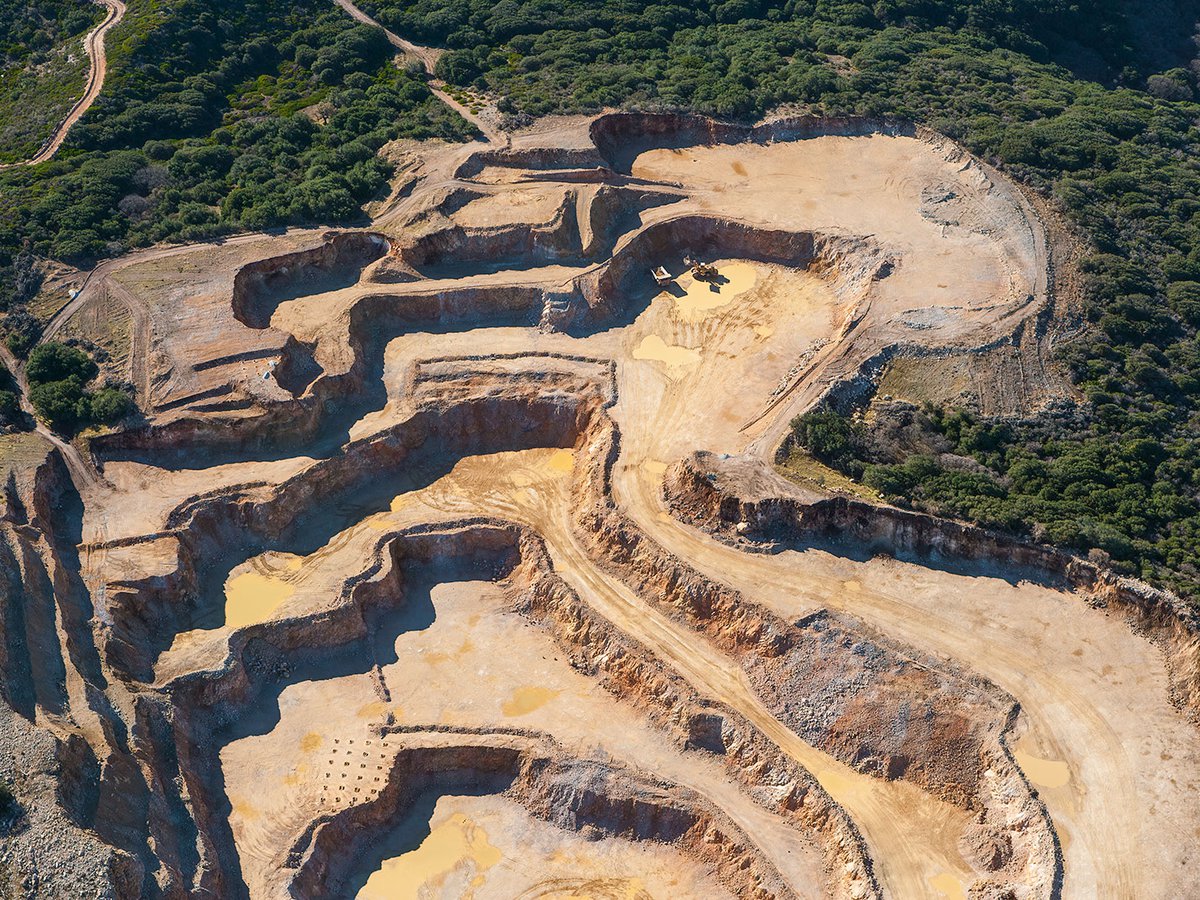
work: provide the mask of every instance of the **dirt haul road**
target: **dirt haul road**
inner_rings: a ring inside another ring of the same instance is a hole
[[[349,0],[333,0],[337,5],[343,9],[357,21],[379,28],[385,33],[389,42],[401,53],[420,62],[428,77],[428,85],[434,96],[477,128],[483,136],[486,142],[501,144],[507,142],[504,134],[451,96],[445,89],[445,83],[434,77],[434,70],[442,50],[417,45],[397,35],[374,20]]]
[[[413,149],[414,186],[368,231],[251,236],[221,246],[138,253],[109,265],[88,291],[114,286],[125,304],[142,305],[149,429],[96,442],[107,483],[82,484],[84,568],[112,675],[138,697],[143,718],[153,697],[173,697],[172,728],[138,728],[140,759],[181,758],[195,827],[213,856],[197,879],[239,869],[251,896],[320,895],[307,879],[322,832],[390,834],[378,803],[331,802],[323,785],[335,741],[387,739],[379,772],[414,734],[437,733],[462,759],[470,752],[454,728],[491,735],[553,734],[565,753],[655,772],[678,804],[697,792],[733,829],[760,886],[778,874],[794,895],[866,896],[875,890],[854,856],[860,840],[884,896],[934,898],[981,892],[1061,896],[1186,897],[1196,845],[1197,757],[1194,725],[1170,702],[1163,653],[1080,594],[1042,586],[1002,559],[972,566],[907,562],[842,545],[746,553],[679,521],[664,503],[664,473],[695,450],[769,456],[790,418],[895,353],[959,355],[979,366],[1048,303],[1045,238],[1036,213],[1011,185],[945,140],[880,122],[789,120],[753,131],[674,117],[620,116],[550,123],[514,137],[511,148]],[[466,519],[516,523],[544,541],[550,590],[517,627],[496,593],[463,587],[481,577],[450,550],[427,550],[441,585],[380,619],[346,617],[361,587],[388,584],[375,603],[397,603],[415,589],[404,577],[389,583],[387,541],[461,528]],[[830,666],[807,675],[785,648],[807,633]],[[716,263],[717,280],[697,280],[682,262],[690,252]],[[235,731],[211,748],[208,709]],[[948,723],[944,733],[916,739],[924,715]],[[966,795],[938,786],[936,770],[962,777]],[[653,263],[675,277],[661,291],[648,275]],[[154,841],[166,847],[175,833],[156,819]],[[118,754],[87,729],[97,757]],[[782,758],[813,778],[779,775]],[[726,858],[687,851],[703,868]],[[736,768],[752,733],[756,757]],[[192,877],[164,865],[161,882]],[[847,816],[835,837],[821,825]],[[336,638],[346,657],[322,655]]]
[[[458,515],[486,513],[525,522],[546,537],[556,570],[611,621],[649,647],[704,694],[740,712],[797,762],[805,766],[864,831],[882,885],[889,896],[919,896],[941,877],[969,883],[973,875],[955,845],[967,819],[966,813],[903,782],[889,782],[865,776],[800,739],[767,710],[738,667],[704,640],[647,605],[618,580],[601,571],[573,533],[569,482],[562,479],[538,484],[536,493],[527,489],[507,494],[495,488],[509,480],[503,467],[485,457],[470,459],[442,483],[430,488],[430,505]]]
[[[107,33],[121,21],[125,14],[126,6],[122,0],[95,0],[108,9],[103,22],[85,36],[84,47],[90,62],[89,74],[84,94],[72,107],[66,116],[36,155],[22,162],[0,165],[0,169],[21,165],[36,165],[52,158],[64,142],[71,127],[87,112],[102,90],[106,74],[106,58],[104,40]]]

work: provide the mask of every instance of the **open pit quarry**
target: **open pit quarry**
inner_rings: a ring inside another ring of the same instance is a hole
[[[627,114],[543,122],[500,143],[398,145],[395,189],[364,228],[244,235],[214,244],[147,249],[102,264],[54,328],[123,309],[127,328],[108,330],[110,369],[137,386],[144,422],[73,445],[35,433],[3,436],[0,559],[3,771],[18,799],[0,874],[13,896],[256,898],[1008,898],[1194,898],[1200,826],[1200,673],[1196,613],[1175,599],[1064,554],[786,481],[772,465],[799,412],[869,396],[892,361],[970,373],[969,391],[994,412],[1024,413],[1069,390],[1048,361],[1069,309],[1067,257],[1051,212],[949,140],[899,122],[784,117],[749,128],[682,116]],[[690,258],[715,265],[716,277],[697,277]]]

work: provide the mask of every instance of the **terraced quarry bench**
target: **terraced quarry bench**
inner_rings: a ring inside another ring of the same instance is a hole
[[[325,897],[414,895],[536,897],[1185,897],[1192,840],[1161,841],[1186,829],[1197,800],[1195,620],[1172,601],[1047,556],[788,485],[769,466],[795,414],[864,389],[891,357],[955,359],[977,371],[980,389],[1038,404],[1059,389],[1038,345],[1057,315],[1051,241],[1037,204],[950,141],[896,122],[792,118],[745,128],[685,117],[624,114],[543,124],[499,146],[427,147],[411,168],[418,181],[366,229],[244,236],[221,244],[139,252],[107,265],[99,279],[141,308],[129,363],[147,423],[91,441],[93,482],[74,484],[60,451],[31,437],[12,455],[0,539],[5,612],[4,700],[16,713],[4,741],[38,758],[56,799],[29,812],[22,853],[48,833],[78,833],[87,871],[116,896]],[[715,264],[716,278],[694,278],[690,258]]]

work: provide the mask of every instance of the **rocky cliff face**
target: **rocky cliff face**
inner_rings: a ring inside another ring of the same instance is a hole
[[[142,799],[136,766],[119,737],[125,726],[118,712],[102,698],[106,680],[94,643],[91,602],[80,578],[76,547],[80,505],[63,458],[50,444],[40,444],[41,460],[8,475],[0,502],[0,652],[0,774],[13,791],[15,803],[0,826],[5,835],[0,874],[0,892],[8,896],[85,896],[129,898],[140,896],[144,862],[138,859],[138,830],[129,831],[129,817],[137,818]],[[107,805],[123,784],[129,790],[118,809]]]
[[[915,135],[918,128],[912,124],[895,120],[860,117],[793,116],[779,118],[753,126],[722,122],[701,116],[672,113],[622,113],[599,116],[590,125],[590,135],[601,158],[615,171],[628,174],[633,161],[641,154],[652,149],[752,142],[767,143],[776,140],[795,140],[826,135],[900,134]]]
[[[680,215],[646,227],[617,249],[608,263],[576,279],[576,288],[587,305],[586,324],[605,324],[627,314],[634,301],[647,295],[647,270],[661,264],[670,270],[681,271],[688,253],[704,258],[736,258],[827,271],[836,278],[835,289],[849,293],[860,290],[885,271],[890,257],[868,238],[856,238],[812,232],[759,228],[740,221],[707,215]],[[840,265],[853,258],[853,266]]]
[[[1175,698],[1195,717],[1200,713],[1200,615],[1178,598],[1061,551],[968,525],[893,507],[872,504],[844,496],[817,495],[795,488],[775,474],[765,462],[740,460],[725,461],[700,452],[678,463],[668,474],[666,485],[671,508],[682,518],[749,549],[775,544],[823,540],[852,543],[855,547],[941,559],[990,562],[1037,571],[1047,578],[1089,592],[1093,602],[1124,614],[1134,626],[1157,642],[1167,656]]]
[[[902,655],[884,638],[869,633],[859,621],[823,613],[792,625],[732,590],[711,581],[657,545],[617,507],[612,495],[611,472],[619,453],[619,434],[602,411],[583,438],[588,454],[577,478],[578,511],[575,530],[598,562],[666,614],[688,625],[742,666],[760,698],[775,717],[812,744],[851,766],[878,776],[909,780],[947,801],[979,812],[980,823],[1002,834],[1013,850],[991,881],[1021,886],[1036,896],[1049,896],[1061,874],[1061,856],[1049,817],[1012,760],[1004,739],[1016,711],[1013,699],[993,685],[934,658],[914,658],[910,647]],[[915,703],[923,712],[910,718]]]
[[[521,803],[534,815],[560,827],[598,837],[611,836],[632,840],[668,843],[714,867],[720,881],[736,895],[761,900],[792,896],[780,877],[747,842],[740,829],[690,790],[638,776],[610,763],[572,758],[551,740],[541,736],[455,734],[452,730],[436,732],[443,745],[399,750],[393,762],[386,787],[374,801],[355,805],[317,824],[302,855],[291,891],[292,896],[317,898],[340,894],[350,869],[359,867],[369,836],[394,826],[421,793],[495,792]]]
[[[355,284],[366,266],[385,255],[390,250],[390,242],[383,235],[366,232],[330,232],[319,246],[249,263],[238,270],[233,281],[232,307],[235,319],[252,328],[261,329],[269,327],[271,317],[281,301]]]
[[[862,837],[846,815],[812,777],[734,709],[700,697],[690,685],[645,647],[591,609],[554,571],[542,539],[527,531],[520,535],[521,562],[513,577],[515,609],[548,630],[576,667],[596,679],[615,696],[641,707],[682,749],[720,756],[730,776],[743,785],[758,803],[792,820],[800,832],[810,836],[823,853],[829,895],[862,898],[880,895]]]

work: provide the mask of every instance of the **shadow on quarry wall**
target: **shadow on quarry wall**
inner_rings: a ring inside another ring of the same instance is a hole
[[[291,367],[304,374],[296,377],[307,389],[298,400],[269,406],[260,417],[222,422],[218,415],[192,416],[135,431],[118,432],[93,439],[89,449],[98,462],[130,460],[169,470],[206,468],[230,463],[287,459],[301,454],[320,459],[331,455],[348,442],[350,428],[363,417],[386,406],[387,394],[383,380],[384,352],[389,341],[404,334],[454,334],[482,327],[532,327],[537,323],[542,297],[540,289],[519,287],[449,289],[441,291],[366,295],[351,308],[348,336],[353,362],[345,372],[313,375],[310,347],[308,361],[283,362],[277,370],[281,385],[289,389]]]
[[[109,687],[93,635],[94,611],[90,594],[82,579],[78,548],[81,541],[83,504],[59,451],[47,445],[45,457],[19,486],[15,477],[8,482],[0,525],[0,616],[4,631],[3,690],[14,711],[34,723],[49,715],[63,723],[90,718],[98,728],[90,740],[65,726],[54,734],[55,798],[71,824],[132,855],[122,857],[122,877],[137,882],[138,874],[154,867],[153,854],[146,842],[147,788],[131,752],[129,728],[106,694]],[[74,707],[66,689],[72,676],[82,683],[79,694],[87,708]]]
[[[818,612],[795,622],[785,620],[725,585],[711,580],[661,546],[616,505],[611,476],[620,454],[620,432],[603,411],[583,438],[588,454],[576,465],[574,531],[595,561],[663,614],[694,630],[741,668],[757,701],[771,717],[811,744],[866,774],[907,780],[948,802],[979,814],[981,823],[1021,849],[1001,862],[992,876],[1049,893],[1062,874],[1061,855],[1049,816],[1011,757],[1003,738],[1012,725],[1015,699],[992,683],[947,661],[885,638],[848,616]]]
[[[398,258],[420,277],[430,279],[457,278],[508,271],[523,271],[553,264],[579,266],[585,263],[575,194],[568,192],[561,202],[552,220],[544,224],[518,223],[486,227],[465,227],[457,224],[433,232],[400,249]]]
[[[1166,653],[1173,700],[1186,708],[1194,719],[1200,712],[1200,612],[1173,595],[1117,574],[1060,550],[929,515],[838,496],[806,495],[759,461],[730,480],[722,477],[722,468],[730,464],[708,453],[697,453],[673,466],[665,482],[670,507],[680,518],[747,549],[769,550],[818,546],[856,559],[880,553],[910,557],[921,564],[952,572],[1003,578],[1012,582],[1033,578],[1048,587],[1087,591],[1099,605],[1110,606],[1128,617],[1134,626],[1161,645]]]
[[[661,289],[648,280],[647,272],[659,264],[674,274],[688,269],[684,259],[689,253],[703,258],[740,259],[833,273],[843,288],[864,287],[872,280],[887,276],[888,256],[872,239],[803,231],[763,228],[730,218],[689,213],[656,223],[637,233],[617,251],[609,261],[576,279],[576,288],[587,307],[567,331],[578,336],[632,323]]]
[[[791,893],[781,877],[730,819],[691,790],[633,773],[613,762],[573,758],[551,739],[534,733],[500,742],[486,742],[468,732],[457,736],[458,746],[404,748],[396,755],[385,790],[374,800],[333,815],[315,829],[312,843],[292,884],[292,895],[302,898],[348,896],[363,883],[367,864],[377,868],[384,858],[380,847],[370,844],[371,836],[382,831],[405,839],[390,843],[394,850],[412,849],[427,832],[428,812],[436,795],[497,793],[522,805],[533,815],[563,829],[595,836],[667,844],[711,867],[719,880],[737,896],[764,898],[787,896]]]
[[[255,490],[232,489],[183,503],[166,523],[180,540],[179,578],[122,583],[108,593],[115,623],[105,651],[113,670],[127,677],[149,681],[155,661],[177,633],[199,627],[214,627],[224,621],[224,583],[234,567],[268,549],[306,555],[320,549],[335,535],[373,513],[386,511],[396,495],[431,484],[464,456],[512,450],[574,446],[589,403],[571,396],[536,396],[519,398],[485,397],[418,411],[413,417],[379,435],[347,445],[344,452],[317,463],[265,494]]]
[[[172,700],[175,735],[187,761],[184,773],[197,823],[210,855],[200,875],[201,887],[232,898],[247,894],[229,822],[230,810],[219,761],[220,747],[244,736],[269,732],[279,721],[279,697],[287,684],[375,672],[382,700],[391,696],[379,668],[396,661],[395,640],[404,631],[423,628],[436,616],[430,593],[433,585],[452,580],[501,579],[511,574],[518,562],[519,528],[500,522],[474,520],[385,534],[378,539],[374,564],[347,580],[340,605],[308,616],[248,626],[230,639],[230,653],[222,670],[182,675],[163,688]],[[626,778],[610,765],[564,760],[557,746],[528,748],[530,733],[499,729],[506,740],[524,739],[525,746],[484,746],[466,736],[455,746],[401,751],[381,794],[317,819],[288,854],[299,868],[293,887],[294,896],[325,897],[363,881],[385,856],[377,834],[397,827],[419,791],[502,791],[554,825],[574,830],[592,828],[621,837],[681,844],[684,851],[714,856],[720,878],[743,888],[751,875],[755,884],[781,885],[777,874],[745,840],[740,830],[689,790]],[[706,841],[715,826],[726,837]]]
[[[676,149],[717,144],[766,143],[803,140],[829,135],[852,136],[879,134],[898,136],[917,136],[919,128],[907,121],[850,116],[798,116],[786,117],[753,126],[720,121],[700,116],[668,113],[645,113],[629,112],[604,115],[597,118],[590,124],[590,135],[602,160],[614,171],[627,175],[632,174],[632,166],[638,155],[654,149]]]
[[[391,245],[384,235],[365,232],[330,232],[320,246],[252,262],[239,269],[234,278],[232,303],[235,319],[250,327],[260,329],[269,327],[271,317],[281,303],[292,299],[333,291],[352,286],[358,282],[365,267],[386,254]]]
[[[302,882],[295,890],[294,897],[318,900],[322,897],[335,896],[356,897],[365,886],[371,875],[380,868],[384,861],[418,849],[432,833],[431,822],[438,801],[442,796],[475,797],[502,794],[513,782],[516,774],[509,771],[487,772],[481,767],[428,773],[430,780],[438,784],[438,789],[427,789],[396,805],[396,815],[390,820],[370,828],[371,836],[358,853],[348,854],[340,847],[334,852],[323,845],[333,845],[333,839],[323,841],[317,852],[324,852],[328,859],[323,876],[316,874],[319,864],[312,862],[301,876]],[[313,887],[321,893],[309,893],[306,889],[311,882],[320,882]]]
[[[402,535],[393,540],[385,536],[380,542],[392,560],[381,583],[368,582],[349,592],[352,602],[326,615],[310,617],[310,622],[269,623],[245,629],[231,645],[230,661],[223,672],[181,677],[168,688],[178,713],[177,736],[189,745],[187,780],[207,797],[198,823],[219,856],[222,896],[247,895],[229,821],[231,811],[220,763],[220,748],[246,737],[270,733],[280,722],[279,698],[288,685],[367,674],[398,661],[394,644],[401,634],[427,629],[436,618],[431,592],[434,585],[456,581],[491,580],[505,576],[515,563],[512,547],[504,542],[480,540],[481,547],[458,547],[458,553],[435,561],[406,559],[404,555],[410,548]]]

